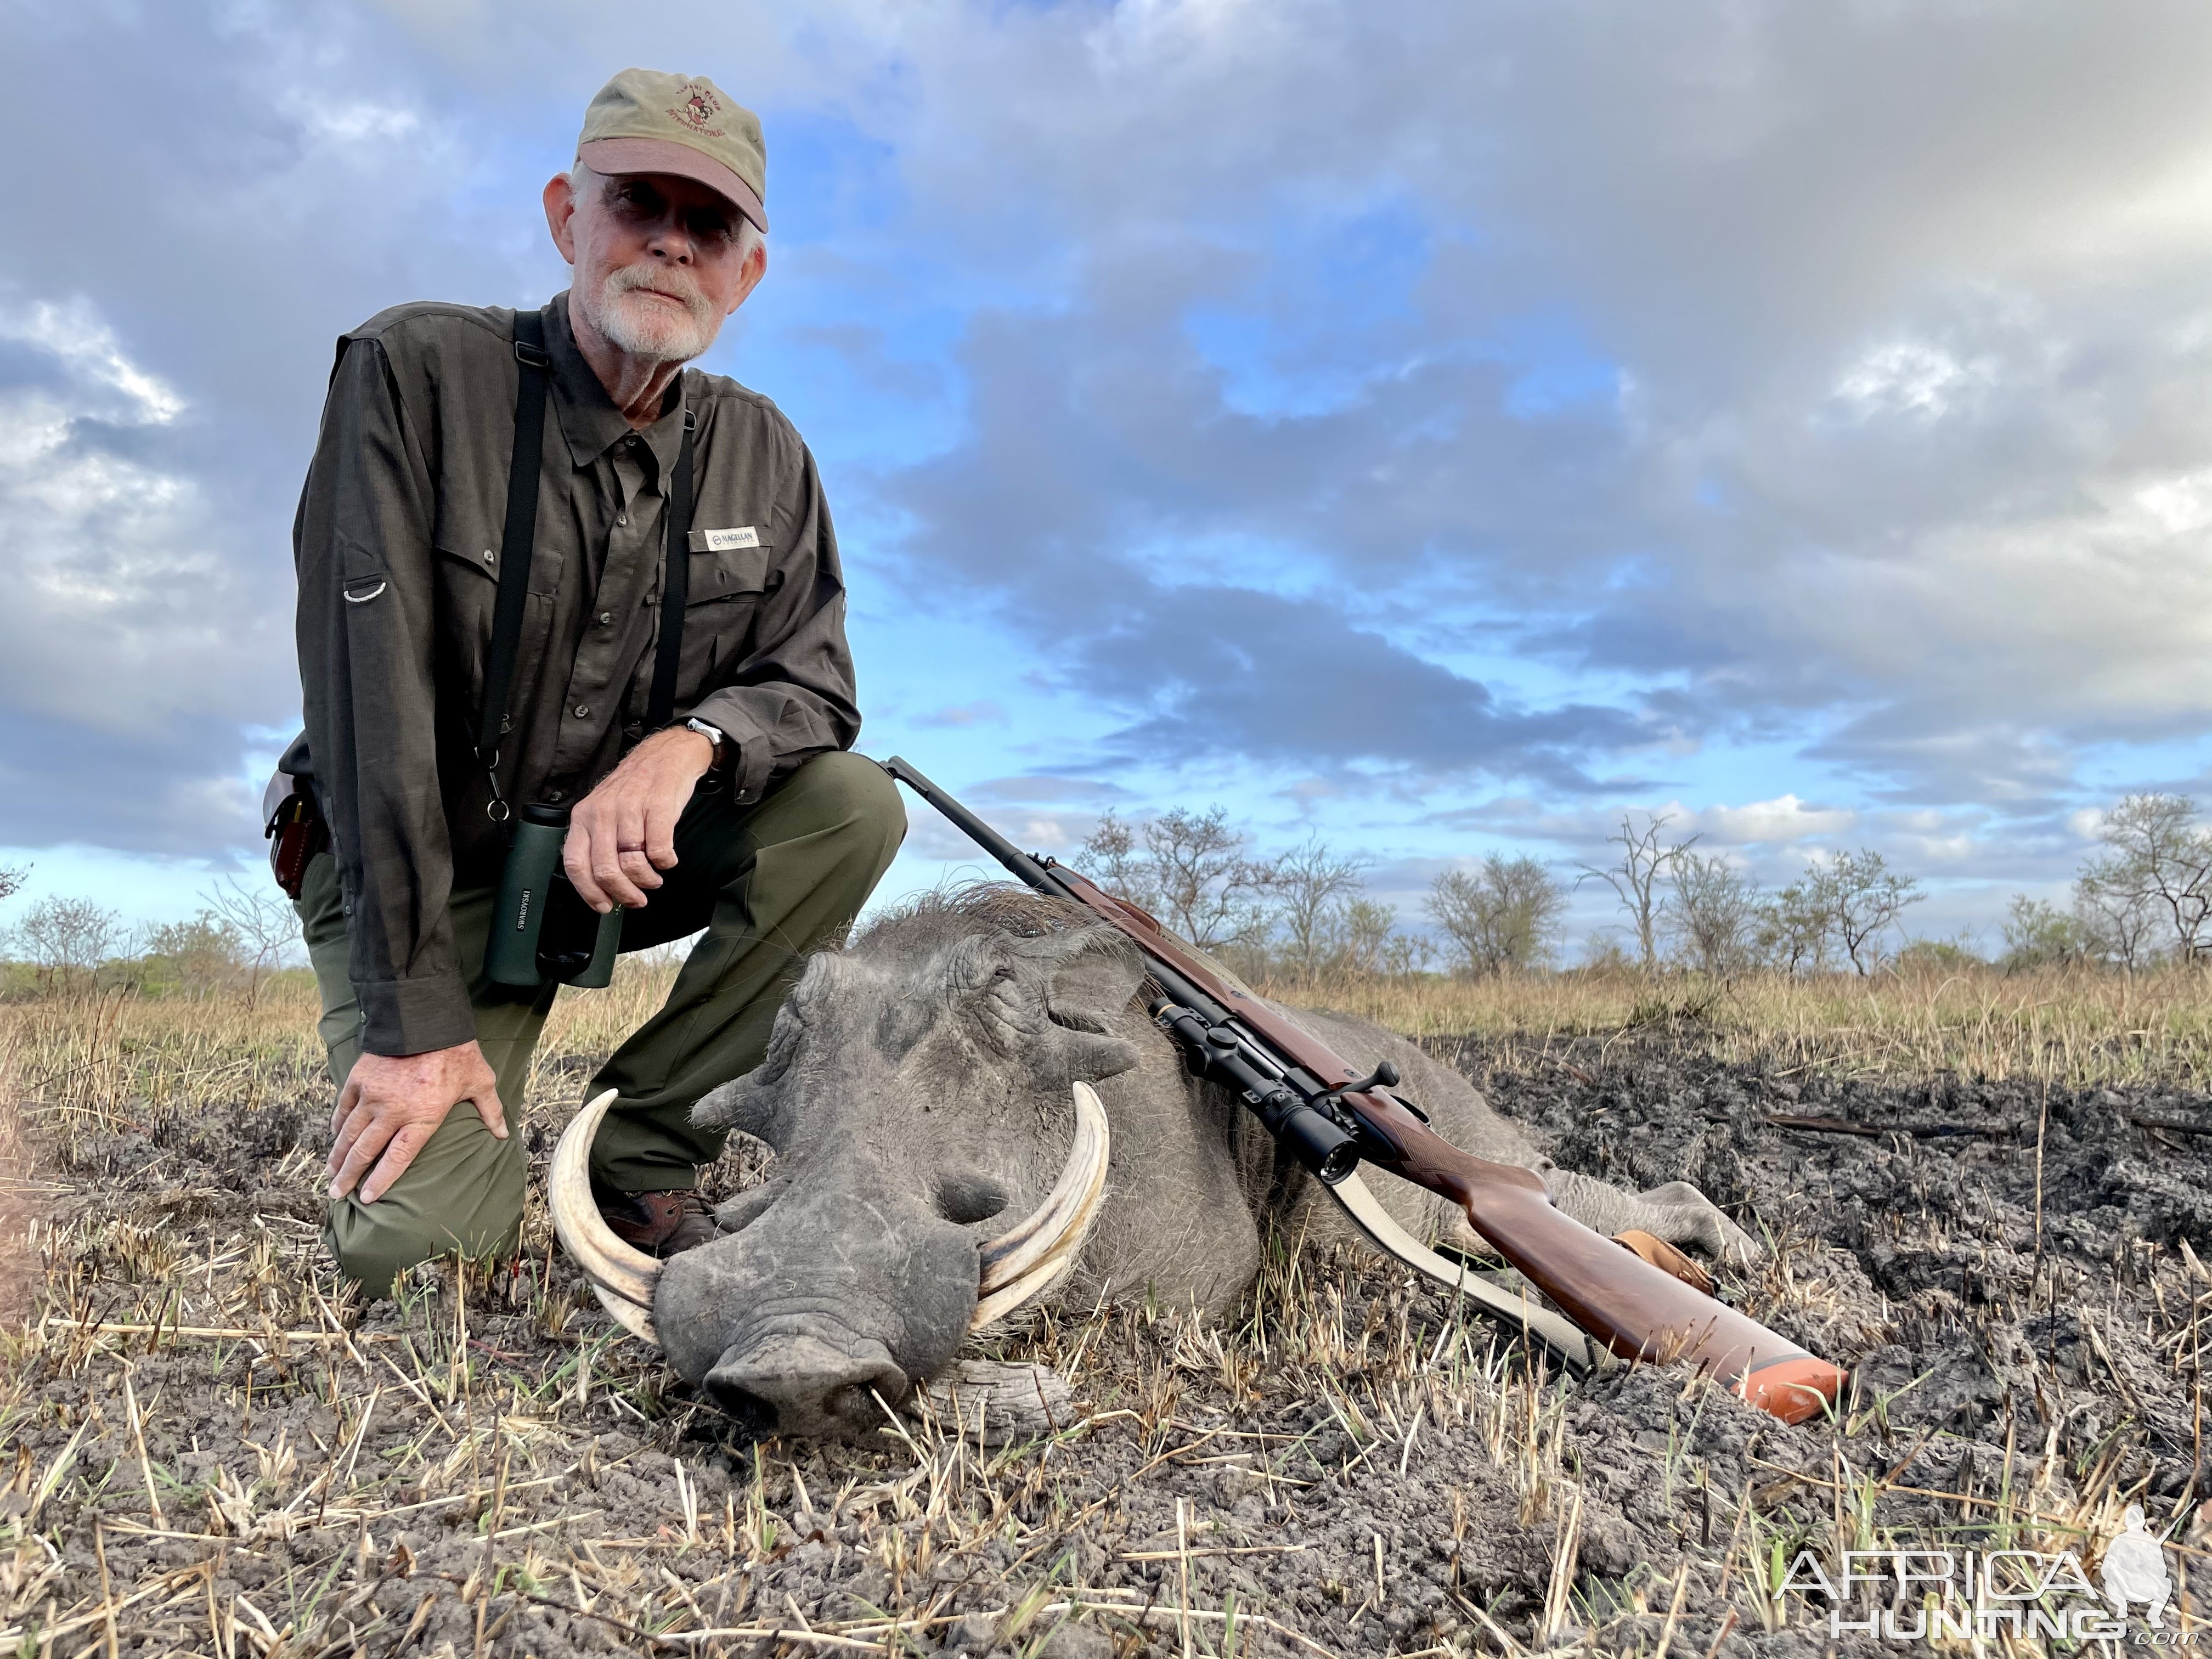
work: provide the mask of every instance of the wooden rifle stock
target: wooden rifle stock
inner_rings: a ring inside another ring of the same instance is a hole
[[[1359,1156],[1462,1206],[1473,1229],[1581,1328],[1622,1358],[1658,1363],[1687,1358],[1757,1407],[1790,1424],[1812,1417],[1838,1401],[1844,1372],[1558,1211],[1534,1171],[1474,1156],[1445,1141],[1408,1106],[1382,1092],[1349,1091],[1344,1085],[1365,1080],[1323,1043],[1288,1021],[1168,933],[1142,908],[1112,896],[1067,866],[1024,853],[896,757],[885,769],[923,796],[1014,874],[1033,887],[1079,902],[1129,938],[1159,968],[1162,988],[1176,998],[1182,984],[1243,1029],[1277,1061],[1297,1069],[1360,1123]]]

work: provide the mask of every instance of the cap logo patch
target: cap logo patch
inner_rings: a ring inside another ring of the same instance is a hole
[[[720,105],[710,88],[697,82],[689,82],[685,87],[686,99],[682,105],[665,111],[668,115],[683,122],[702,137],[720,137],[725,136],[723,130],[710,125],[712,118],[720,112]]]

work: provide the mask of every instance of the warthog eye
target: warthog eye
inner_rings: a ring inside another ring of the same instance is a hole
[[[984,1221],[1003,1210],[1011,1197],[1003,1184],[979,1171],[943,1171],[937,1178],[933,1196],[939,1212],[946,1219],[958,1225]]]

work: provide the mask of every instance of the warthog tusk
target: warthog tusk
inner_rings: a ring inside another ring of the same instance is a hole
[[[1073,1145],[1058,1182],[1038,1208],[1012,1231],[982,1246],[978,1303],[970,1323],[971,1331],[981,1329],[1040,1293],[1070,1267],[1099,1212],[1109,1165],[1110,1132],[1104,1105],[1091,1085],[1079,1081],[1073,1085],[1077,1121]]]
[[[1077,1123],[1073,1144],[1058,1182],[1036,1210],[1013,1231],[982,1246],[978,1303],[969,1328],[980,1329],[1038,1295],[1070,1267],[1098,1213],[1109,1165],[1110,1132],[1103,1103],[1090,1084],[1073,1085]],[[549,1204],[557,1237],[611,1316],[632,1334],[659,1346],[650,1312],[662,1263],[620,1239],[606,1224],[591,1194],[587,1163],[592,1139],[616,1093],[610,1090],[577,1112],[556,1145],[549,1182]]]
[[[562,1135],[553,1158],[549,1185],[549,1204],[556,1233],[564,1249],[580,1266],[607,1312],[629,1332],[657,1346],[659,1343],[650,1315],[661,1262],[619,1238],[607,1224],[591,1194],[588,1168],[589,1153],[599,1127],[617,1092],[611,1090],[592,1100],[576,1114]]]

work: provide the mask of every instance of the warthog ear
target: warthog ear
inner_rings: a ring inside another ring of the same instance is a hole
[[[738,1130],[761,1139],[768,1139],[774,1104],[754,1085],[750,1073],[720,1086],[698,1100],[690,1110],[690,1121],[696,1127]]]
[[[1116,929],[1100,924],[1023,942],[1020,952],[1044,968],[1048,980],[1048,1006],[1055,1022],[1083,1030],[1103,1033],[1128,1003],[1146,975],[1141,957]]]
[[[1126,1008],[1144,977],[1143,960],[1115,929],[1101,924],[1024,943],[1021,952],[1043,967],[1048,977],[1047,1006],[1054,1024],[1060,1028],[1071,1078],[1094,1081],[1133,1068],[1140,1056],[1133,1044],[1109,1035],[1112,1023]]]

